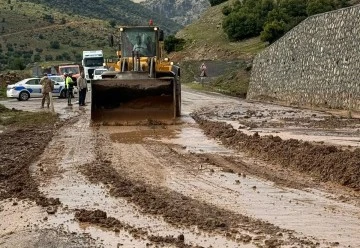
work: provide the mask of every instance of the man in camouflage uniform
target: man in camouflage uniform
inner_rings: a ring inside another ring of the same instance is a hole
[[[44,74],[44,76],[40,81],[41,86],[42,84],[42,95],[43,95],[41,104],[41,108],[44,108],[45,101],[47,101],[47,108],[49,108],[50,104],[50,97],[49,93],[53,91],[54,87],[53,83],[52,82],[48,77],[47,74]]]

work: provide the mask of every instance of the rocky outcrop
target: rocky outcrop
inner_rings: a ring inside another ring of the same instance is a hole
[[[202,13],[210,6],[209,0],[147,0],[141,3],[141,4],[151,10],[157,13],[161,16],[164,16],[171,19],[176,22],[182,25],[186,25],[199,18]]]

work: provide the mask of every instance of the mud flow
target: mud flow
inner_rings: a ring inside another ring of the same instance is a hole
[[[338,141],[339,134],[355,134],[359,123],[355,119],[333,118],[329,114],[260,103],[253,103],[216,94],[206,94],[183,88],[183,114],[177,125],[162,125],[157,122],[149,122],[145,125],[114,126],[110,125],[91,125],[91,106],[68,108],[66,100],[55,100],[55,109],[68,118],[64,125],[11,131],[6,129],[0,135],[0,160],[0,247],[226,247],[230,248],[241,247],[287,248],[292,247],[321,248],[330,247],[353,248],[360,247],[360,201],[356,146],[349,147]],[[16,101],[6,101],[6,107],[38,111],[40,100],[32,99],[27,103]],[[310,136],[306,141],[297,140],[298,134],[307,132],[320,134],[332,141],[333,145],[312,140]],[[287,139],[267,134],[271,131],[280,135],[287,131],[292,134]],[[132,98],[121,106],[135,102],[142,107],[147,104]],[[196,112],[195,120],[189,115]]]

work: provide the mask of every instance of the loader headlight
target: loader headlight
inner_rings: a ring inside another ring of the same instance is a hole
[[[164,59],[165,62],[169,62],[171,60],[168,58],[164,58]]]
[[[156,27],[154,27],[154,31],[157,31],[159,29]]]
[[[175,63],[171,62],[170,61],[170,65],[173,65]]]
[[[120,31],[121,32],[125,31],[124,30],[121,26]]]

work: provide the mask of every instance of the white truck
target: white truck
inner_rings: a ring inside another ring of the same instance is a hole
[[[84,71],[85,78],[88,82],[92,79],[93,79],[95,69],[104,68],[104,60],[103,51],[101,50],[97,50],[93,51],[83,51],[83,55],[82,64]]]

